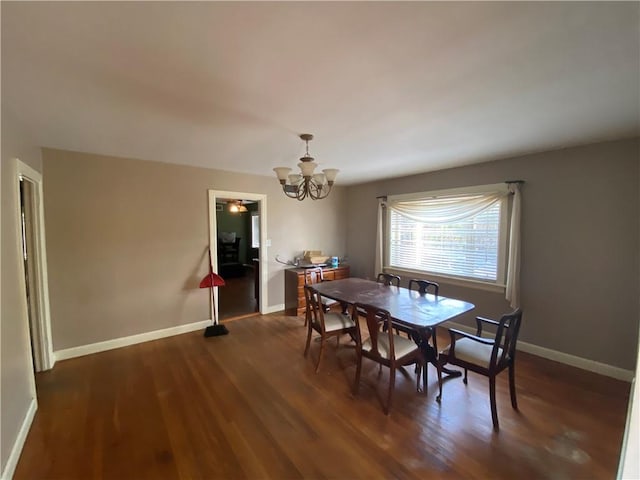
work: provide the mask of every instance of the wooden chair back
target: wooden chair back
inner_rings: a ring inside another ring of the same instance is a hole
[[[420,295],[424,295],[428,292],[429,288],[433,289],[435,295],[438,296],[439,288],[439,284],[431,281],[419,279],[410,279],[408,287],[410,289],[412,289],[413,285],[417,285]]]
[[[314,268],[305,269],[304,274],[304,281],[306,285],[308,285],[323,282],[323,272],[321,267],[316,267]]]
[[[492,353],[490,366],[499,369],[505,366],[514,359],[516,351],[516,346],[522,319],[522,310],[518,309],[513,312],[502,316],[498,323],[496,334],[496,338]],[[500,357],[498,359],[498,351],[500,347],[502,349]]]
[[[366,329],[370,339],[371,345],[371,351],[363,351],[361,355],[384,364],[388,364],[388,360],[395,358],[392,325],[391,317],[388,311],[368,304],[356,303],[352,309],[352,316],[357,328],[357,343],[362,346],[361,337],[360,317],[365,318]],[[389,339],[389,359],[384,359],[380,353],[378,346],[380,335],[386,335]]]
[[[312,333],[314,330],[320,334],[320,348],[316,365],[316,373],[318,372],[322,358],[325,344],[327,339],[335,337],[338,346],[340,336],[344,334],[349,334],[353,339],[357,336],[355,324],[350,317],[342,313],[332,312],[325,313],[325,309],[322,300],[321,294],[314,289],[313,285],[304,285],[304,291],[306,303],[306,312],[305,323],[307,326],[307,338],[305,346],[304,355],[306,357],[309,351]]]
[[[320,294],[314,290],[311,285],[304,285],[304,290],[306,305],[305,314],[306,316],[305,323],[310,322],[312,326],[319,332],[323,334],[325,330],[324,323],[324,309],[321,302]]]
[[[393,285],[397,287],[401,286],[400,285],[401,277],[396,275],[385,273],[379,273],[377,276],[377,282],[379,283],[383,283],[385,286],[389,286]]]

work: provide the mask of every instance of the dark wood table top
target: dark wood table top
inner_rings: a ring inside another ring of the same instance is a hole
[[[314,289],[324,296],[338,301],[350,304],[359,303],[369,304],[389,311],[393,320],[408,327],[416,329],[429,329],[465,313],[475,308],[473,304],[460,300],[429,294],[421,295],[416,291],[400,287],[388,286],[369,280],[352,277],[350,278],[324,282],[313,285]]]

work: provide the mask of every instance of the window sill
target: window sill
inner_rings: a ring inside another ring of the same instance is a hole
[[[497,284],[475,280],[465,279],[438,274],[424,273],[426,272],[421,271],[391,267],[385,267],[382,269],[386,272],[402,275],[401,276],[406,279],[411,278],[426,279],[440,283],[487,291],[495,293],[505,293],[505,285]]]

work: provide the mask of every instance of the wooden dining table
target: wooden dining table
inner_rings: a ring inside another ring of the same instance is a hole
[[[421,294],[416,291],[401,287],[387,286],[377,282],[360,278],[352,277],[344,279],[323,282],[312,285],[314,289],[323,296],[340,302],[345,308],[356,303],[368,304],[388,311],[394,323],[409,333],[423,351],[428,361],[447,374],[455,376],[460,375],[459,371],[448,369],[438,363],[438,355],[435,331],[435,327],[466,313],[476,308],[473,304],[465,301],[431,294]]]

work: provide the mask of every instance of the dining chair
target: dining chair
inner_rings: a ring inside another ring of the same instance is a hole
[[[408,287],[410,290],[413,288],[414,284],[417,285],[420,295],[424,295],[428,293],[429,287],[433,289],[435,295],[438,296],[439,288],[439,284],[431,281],[419,279],[410,279]]]
[[[352,309],[352,314],[356,327],[357,368],[354,389],[354,394],[358,394],[359,388],[363,357],[367,358],[389,368],[389,384],[386,404],[383,408],[384,413],[388,416],[391,407],[395,381],[395,374],[398,367],[415,364],[417,368],[416,390],[421,392],[420,383],[421,372],[426,369],[426,361],[422,351],[415,342],[410,339],[402,337],[394,333],[391,327],[391,317],[388,311],[367,304],[355,303]],[[362,316],[365,320],[366,330],[369,336],[366,340],[362,341],[362,337],[360,320]],[[381,326],[386,326],[386,330],[381,329]]]
[[[400,287],[401,276],[385,273],[378,273],[376,281],[386,286],[393,286]],[[362,316],[365,313],[360,312]],[[386,326],[382,327],[386,329]]]
[[[401,277],[396,275],[385,273],[379,273],[377,276],[377,281],[378,283],[382,283],[386,286],[395,285],[393,286],[399,287],[400,285]]]
[[[519,308],[510,313],[503,315],[499,321],[476,316],[477,330],[475,335],[453,329],[449,329],[451,343],[439,356],[439,363],[455,365],[464,368],[464,375],[463,382],[467,384],[467,370],[489,377],[491,414],[495,432],[499,430],[499,426],[496,405],[495,378],[502,371],[508,367],[509,373],[509,386],[512,407],[517,410],[517,404],[515,382],[515,365],[516,345],[522,319],[522,312]],[[482,337],[484,323],[496,327],[496,332],[489,337]]]
[[[316,267],[312,268],[305,269],[304,274],[304,285],[311,285],[325,281],[323,275],[323,271],[321,267]],[[322,304],[325,312],[328,312],[332,306],[338,303],[334,300],[323,297],[322,300]],[[304,326],[306,326],[308,320],[305,314],[305,321]]]
[[[321,295],[313,289],[313,285],[305,285],[304,289],[306,304],[306,324],[308,328],[304,356],[306,359],[309,349],[313,330],[320,334],[320,349],[316,366],[316,374],[319,370],[326,340],[332,337],[336,337],[337,341],[337,346],[339,346],[339,337],[344,334],[350,334],[352,338],[356,339],[356,327],[355,323],[350,316],[342,313],[334,312],[325,312],[321,302]]]

